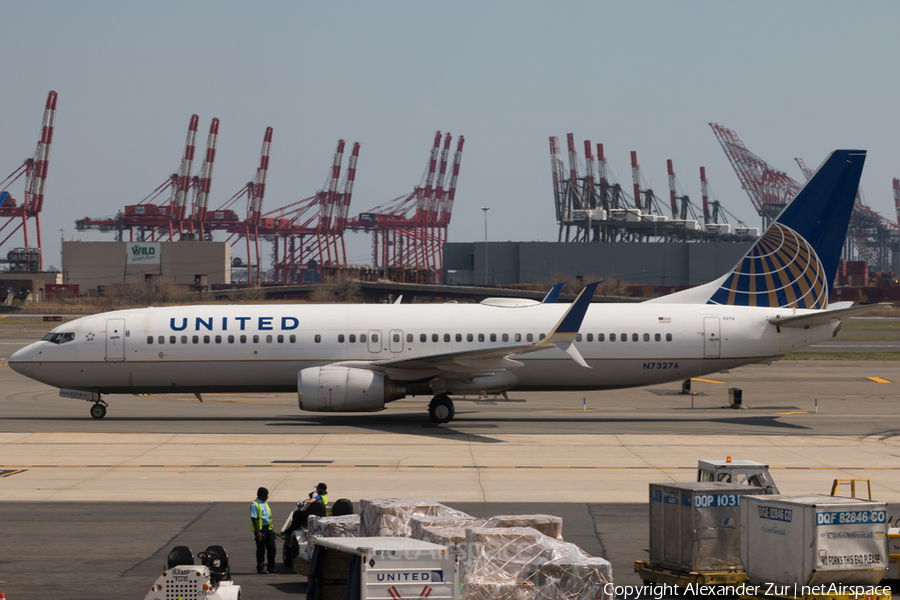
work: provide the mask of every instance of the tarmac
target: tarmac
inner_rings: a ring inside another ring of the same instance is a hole
[[[697,459],[750,459],[768,464],[782,493],[828,493],[834,479],[869,478],[874,498],[900,504],[900,361],[781,361],[769,366],[750,366],[692,381],[693,394],[680,394],[680,384],[592,393],[510,393],[510,400],[458,401],[455,421],[438,427],[427,420],[427,398],[404,398],[380,413],[337,415],[299,412],[295,395],[209,395],[200,403],[192,396],[108,396],[109,412],[104,420],[91,419],[86,402],[61,398],[56,390],[17,375],[0,360],[0,505],[6,542],[0,550],[0,590],[9,598],[142,598],[160,571],[170,547],[187,543],[197,552],[214,543],[229,550],[236,582],[244,586],[244,598],[273,598],[304,591],[303,577],[287,573],[257,577],[246,513],[259,485],[269,487],[277,523],[319,481],[328,482],[330,498],[400,497],[425,496],[476,515],[547,513],[564,517],[563,535],[589,553],[612,560],[617,584],[638,584],[632,562],[646,558],[648,483],[695,480]],[[0,357],[7,356],[40,334],[0,330]],[[744,409],[729,407],[728,388],[742,389]],[[874,351],[899,351],[900,340],[880,339]]]

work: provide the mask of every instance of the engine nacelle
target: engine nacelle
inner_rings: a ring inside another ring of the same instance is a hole
[[[392,381],[381,373],[364,369],[330,366],[306,368],[298,372],[298,394],[300,410],[317,412],[356,412],[379,411],[384,409],[386,403],[406,396],[403,384]]]

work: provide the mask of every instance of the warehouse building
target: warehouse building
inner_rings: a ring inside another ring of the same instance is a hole
[[[225,242],[90,242],[68,241],[63,243],[63,277],[66,284],[79,286],[81,293],[88,293],[104,286],[119,283],[139,283],[155,278],[160,278],[179,284],[195,284],[197,276],[205,276],[208,284],[231,284],[231,245]]]
[[[445,282],[452,285],[497,285],[547,283],[559,275],[609,277],[615,275],[621,277],[623,283],[669,286],[698,285],[712,280],[728,272],[752,246],[752,242],[720,243],[627,243],[501,242],[444,243],[444,256]]]

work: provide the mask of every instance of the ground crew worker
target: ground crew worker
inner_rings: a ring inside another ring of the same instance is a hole
[[[267,501],[269,493],[266,487],[260,487],[257,492],[257,498],[251,505],[250,509],[251,525],[256,543],[256,552],[257,574],[275,573],[276,548],[275,537],[273,529],[272,514]],[[266,565],[266,554],[268,554],[268,560]]]
[[[309,496],[309,500],[305,502],[304,510],[308,509],[311,504],[316,501],[321,501],[327,510],[327,485],[324,483],[318,483],[314,492],[310,492]]]
[[[310,506],[316,501],[320,501],[325,509],[325,514],[327,514],[327,485],[324,483],[318,483],[314,491],[309,493],[309,499],[298,504],[298,510],[294,514],[298,517],[298,521],[296,527],[305,527],[308,525],[309,511]]]

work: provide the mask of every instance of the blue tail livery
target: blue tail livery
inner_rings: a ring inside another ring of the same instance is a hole
[[[835,276],[842,247],[845,239],[866,154],[859,150],[835,150],[823,163],[813,176],[710,297],[707,303],[746,306],[822,309],[827,308],[829,292]]]

